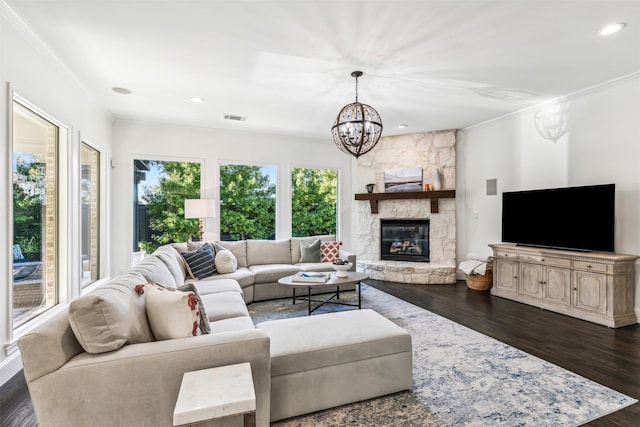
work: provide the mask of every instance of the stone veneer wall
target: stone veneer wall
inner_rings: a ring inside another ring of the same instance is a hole
[[[358,270],[365,272],[373,279],[420,284],[433,284],[456,283],[456,208],[454,199],[443,199],[439,201],[439,213],[431,215],[429,199],[379,200],[379,214],[372,214],[368,201],[358,201],[357,255],[358,259]],[[442,131],[383,137],[374,149],[358,159],[358,191],[366,192],[365,186],[369,183],[375,183],[374,192],[384,192],[384,170],[403,167],[421,167],[423,171],[423,182],[433,184],[437,168],[442,172],[442,190],[455,189],[455,130]],[[381,261],[380,256],[379,239],[381,218],[430,218],[430,262]]]

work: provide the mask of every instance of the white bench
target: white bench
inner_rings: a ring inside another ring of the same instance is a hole
[[[257,326],[265,330],[270,337],[271,365],[271,421],[274,421],[376,397],[412,388],[412,351],[410,334],[373,310],[366,309],[322,314],[314,316],[262,322]]]

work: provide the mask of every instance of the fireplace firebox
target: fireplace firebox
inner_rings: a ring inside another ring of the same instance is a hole
[[[381,260],[411,261],[420,262],[429,262],[429,219],[381,219],[380,244],[380,254]]]

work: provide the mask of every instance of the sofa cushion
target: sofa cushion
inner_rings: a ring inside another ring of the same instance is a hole
[[[246,316],[242,316],[240,317],[236,317],[225,319],[219,320],[211,323],[211,329],[212,333],[226,332],[251,329],[255,329],[253,322],[251,318]]]
[[[301,271],[300,267],[289,264],[270,264],[268,265],[253,265],[249,267],[250,271],[253,273],[255,283],[268,283],[277,282],[280,278],[294,274]]]
[[[119,283],[119,277],[111,282],[98,288],[91,292],[72,301],[69,305],[68,312],[70,325],[79,343],[87,353],[102,353],[118,349],[126,343],[140,343],[153,341],[153,336],[147,320],[144,304],[138,297],[133,287],[128,283]]]
[[[164,340],[182,338],[204,334],[210,331],[209,324],[206,320],[206,311],[193,283],[175,290],[165,288],[159,285],[149,283],[135,287],[140,296],[144,295],[147,317],[156,340]]]
[[[248,268],[244,267],[239,267],[235,272],[226,274],[217,274],[203,280],[211,280],[232,279],[238,282],[243,289],[254,284],[254,275]],[[187,279],[187,282],[199,283],[197,279]]]
[[[300,248],[300,242],[304,240],[307,241],[319,240],[322,241],[336,241],[336,235],[318,235],[316,236],[290,238],[291,255],[293,264],[300,262],[301,255]]]
[[[224,274],[231,273],[237,270],[238,263],[236,258],[230,250],[220,248],[222,249],[216,253],[214,262],[216,269],[219,274]]]
[[[321,253],[320,249],[321,241],[317,240],[310,241],[304,240],[300,242],[300,247],[301,255],[300,262],[305,263],[312,262],[316,263],[321,261]]]
[[[270,338],[271,358],[272,364],[271,369],[272,377],[291,373],[307,371],[334,365],[403,352],[411,352],[411,335],[389,320],[372,310],[364,309],[322,314],[313,316],[275,320],[259,323],[257,327],[266,331]]]
[[[167,288],[175,289],[177,286],[183,283],[176,283],[174,278],[167,266],[158,257],[151,255],[145,258],[132,269],[141,274],[146,279],[145,282],[153,283],[157,283]]]
[[[249,313],[247,307],[241,294],[232,290],[231,292],[222,292],[200,296],[205,305],[209,318],[210,323],[220,320],[225,319],[244,316],[249,317]]]
[[[206,279],[194,282],[190,282],[195,285],[198,290],[199,295],[202,296],[214,293],[225,292],[233,291],[242,294],[243,292],[239,284],[236,280],[230,279],[220,279],[216,278],[214,279]]]
[[[295,264],[296,266],[300,268],[301,271],[334,271],[331,263],[325,262],[327,263],[318,262],[320,263],[299,263]]]
[[[248,266],[270,264],[292,264],[290,240],[286,239],[284,240],[247,240],[247,260]]]
[[[159,258],[167,267],[171,273],[175,281],[177,286],[183,283],[186,277],[185,264],[183,259],[179,252],[170,245],[165,245],[158,248],[153,254]]]
[[[239,241],[217,241],[216,243],[223,248],[229,250],[233,253],[236,258],[238,263],[238,267],[247,267],[247,244],[245,240]]]
[[[216,274],[216,270],[214,258],[215,256],[214,250],[211,244],[205,243],[196,250],[192,252],[185,252],[181,253],[187,264],[187,273],[191,278],[202,279]]]

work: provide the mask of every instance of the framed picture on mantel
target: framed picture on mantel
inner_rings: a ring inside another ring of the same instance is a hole
[[[403,192],[422,191],[422,167],[414,167],[412,168],[404,168],[386,169],[384,172],[384,184],[385,192]]]

